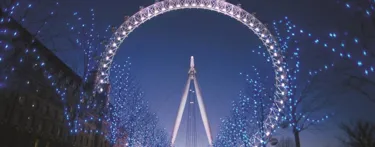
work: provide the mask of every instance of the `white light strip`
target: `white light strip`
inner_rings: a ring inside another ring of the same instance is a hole
[[[174,146],[174,145],[181,122],[182,117],[185,107],[187,99],[188,94],[191,81],[191,79],[189,78],[186,85],[183,95],[181,99],[181,101],[177,115],[175,123],[173,130],[172,138],[171,143],[172,146]]]
[[[214,145],[212,143],[212,136],[208,120],[204,104],[198,84],[196,77],[194,75],[194,85],[196,93],[197,98],[200,111],[204,126],[209,143],[210,146]]]

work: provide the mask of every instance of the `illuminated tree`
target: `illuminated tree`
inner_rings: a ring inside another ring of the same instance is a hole
[[[282,123],[279,125],[284,128],[289,126],[295,137],[296,146],[300,147],[299,132],[316,126],[328,118],[330,113],[325,112],[329,110],[328,105],[328,99],[331,95],[336,93],[339,88],[335,89],[330,88],[323,80],[328,80],[323,77],[329,75],[323,75],[323,71],[326,71],[332,68],[335,64],[326,65],[316,70],[309,70],[305,67],[301,69],[300,52],[302,48],[309,48],[309,43],[318,44],[320,41],[316,39],[301,45],[301,40],[303,35],[309,38],[313,36],[301,29],[297,29],[295,25],[286,17],[273,23],[275,33],[278,37],[279,44],[283,52],[285,65],[288,73],[287,77],[288,81],[286,85],[288,88],[288,99],[285,103],[285,109],[282,115]],[[239,133],[240,128],[247,128],[246,133],[250,134],[257,132],[263,134],[262,129],[264,117],[268,115],[268,111],[273,101],[269,99],[273,96],[273,89],[267,88],[273,86],[267,84],[267,77],[259,78],[259,73],[256,68],[252,67],[257,75],[246,75],[247,82],[251,83],[246,94],[240,96],[241,98],[234,103],[231,116],[224,120],[218,137],[217,142],[224,142],[219,140],[226,139],[233,143],[238,142],[241,135],[245,133]],[[271,64],[271,59],[264,53],[257,51],[252,51],[266,58],[264,59]],[[246,121],[249,122],[257,122],[249,124],[257,124],[256,126],[244,125]],[[269,138],[264,137],[265,145]],[[329,47],[326,43],[321,48]],[[253,111],[253,114],[247,114],[245,113]],[[245,107],[241,107],[241,104],[248,105]],[[246,141],[241,143],[246,144]],[[247,108],[247,110],[242,108]]]
[[[59,20],[56,17],[56,9],[59,5],[59,2],[55,0],[51,1],[46,0],[28,1],[6,0],[0,1],[0,6],[2,11],[2,15],[7,15],[16,21],[20,24],[30,32],[34,38],[38,38],[39,40],[43,40],[43,37],[42,33],[47,32],[52,26],[52,21]]]
[[[144,94],[141,90],[139,85],[130,71],[131,64],[128,57],[128,60],[124,64],[120,65],[113,65],[112,72],[111,84],[112,89],[110,94],[111,100],[111,109],[109,115],[108,121],[112,123],[110,137],[112,142],[115,142],[116,140],[127,136],[127,143],[131,146],[162,146],[171,143],[166,132],[158,127],[158,119],[156,114],[150,112],[148,102],[144,98]],[[124,132],[118,132],[119,128],[123,128]]]
[[[289,42],[297,42],[301,44],[300,38],[293,40],[294,36],[300,37],[304,36],[309,37],[305,40],[310,40],[316,48],[321,48],[325,50],[331,51],[334,55],[338,55],[339,59],[338,61],[345,61],[344,69],[348,69],[355,70],[348,73],[344,72],[349,78],[347,85],[355,89],[369,98],[371,98],[370,92],[363,89],[365,87],[369,85],[374,86],[374,80],[369,75],[374,73],[374,45],[370,43],[374,41],[370,41],[373,35],[369,35],[366,33],[374,33],[373,28],[368,28],[369,27],[373,27],[374,22],[367,24],[368,31],[363,31],[366,25],[363,22],[361,25],[362,35],[355,34],[353,29],[349,32],[329,32],[327,37],[323,36],[319,38],[314,37],[311,33],[309,33],[302,29],[297,29],[296,25],[292,24],[287,18],[284,19],[273,23],[275,24],[281,24],[285,23],[288,27],[294,29],[288,32],[287,37],[283,39],[290,40]],[[299,113],[298,105],[302,102],[305,97],[311,97],[311,94],[318,88],[313,88],[319,82],[317,76],[322,73],[318,73],[333,67],[334,63],[330,65],[326,65],[322,68],[310,71],[309,75],[313,77],[308,83],[304,88],[300,89],[301,86],[294,84],[289,85],[290,91],[289,96],[293,99],[289,100],[291,104],[290,110],[285,112],[289,114],[289,118],[288,123],[292,128],[295,135],[297,146],[300,146],[299,136],[299,132],[304,129],[308,129],[312,125],[318,124],[318,119],[314,122],[300,124],[302,120],[313,120],[306,118],[312,114],[306,115],[303,113]],[[374,20],[374,1],[368,1],[371,5],[365,5],[368,9],[358,8],[359,7],[354,8],[350,3],[344,3],[345,7],[364,12],[368,17],[364,17],[367,23],[369,18]],[[300,71],[299,67],[300,65],[297,60],[295,67],[291,66],[293,62],[288,62],[289,73],[289,81],[292,82],[297,80],[296,72]],[[365,36],[365,39],[361,39],[356,36]],[[285,59],[290,60],[290,56],[287,55]],[[285,45],[289,46],[286,49],[291,47],[289,43]],[[353,3],[361,2],[359,0]],[[276,33],[279,37],[280,33]],[[301,96],[297,96],[299,92]],[[361,70],[361,73],[356,72]],[[299,53],[292,53],[297,55]],[[321,121],[325,118],[323,117],[320,121]],[[285,54],[288,54],[287,50]],[[343,70],[339,70],[341,73]]]
[[[370,72],[374,72],[375,54],[375,5],[375,1],[371,0],[367,1],[368,0],[350,1],[346,0],[342,0],[338,2],[341,2],[349,12],[344,14],[349,16],[351,20],[352,26],[349,33],[347,33],[347,37],[343,39],[345,42],[349,42],[351,39],[349,38],[354,38],[355,45],[348,48],[350,51],[355,53],[360,47],[362,50],[362,57],[358,59],[357,64],[351,64],[347,61],[342,62],[342,67],[338,68],[338,72],[344,73],[347,78],[345,85],[349,88],[361,94],[371,102],[375,103],[374,95],[371,91],[371,89],[375,88],[375,80],[372,76],[368,76]],[[358,72],[358,68],[356,67],[360,67],[360,71],[364,71],[364,74]]]
[[[286,69],[288,69],[288,76],[286,77],[288,80],[288,99],[286,102],[285,108],[282,114],[282,122],[279,127],[285,128],[289,126],[291,129],[293,134],[296,147],[301,147],[300,136],[300,132],[309,129],[313,127],[317,127],[329,117],[330,113],[326,113],[330,111],[329,99],[333,94],[337,94],[336,91],[340,88],[329,88],[333,86],[327,82],[334,83],[327,74],[322,73],[322,71],[327,71],[329,67],[325,65],[323,70],[314,71],[310,70],[309,73],[305,66],[303,69],[300,59],[300,48],[307,47],[307,46],[300,45],[300,41],[288,41],[289,34],[293,38],[297,33],[293,29],[290,31],[286,31],[287,37],[283,38],[279,38],[280,43],[284,45],[283,52],[284,50],[284,59],[286,63]],[[289,28],[294,28],[295,26],[288,20],[284,27]],[[304,30],[299,30],[298,33],[304,33]],[[294,39],[298,40],[299,38]]]
[[[253,70],[254,75],[244,74],[240,73],[244,78],[245,82],[245,86],[244,90],[240,91],[239,97],[232,102],[232,107],[230,116],[222,120],[222,122],[219,134],[217,137],[215,145],[218,146],[237,146],[244,145],[245,147],[249,146],[251,142],[250,137],[255,133],[261,133],[264,138],[266,137],[264,126],[264,122],[269,114],[269,110],[272,104],[272,90],[266,88],[263,84],[258,69],[253,66]]]
[[[314,112],[320,108],[324,108],[324,107],[310,108],[303,106],[310,101],[305,99],[315,99],[312,97],[322,98],[326,97],[339,92],[334,92],[340,89],[346,90],[337,84],[329,86],[332,80],[336,82],[341,80],[340,74],[335,73],[336,77],[321,73],[325,71],[333,72],[328,69],[340,69],[339,72],[342,73],[350,77],[347,84],[369,97],[369,95],[363,91],[362,86],[357,85],[353,85],[353,77],[360,83],[365,83],[364,81],[360,82],[357,80],[365,80],[367,84],[372,82],[369,75],[374,73],[374,68],[373,47],[369,46],[364,47],[361,43],[360,35],[355,35],[355,30],[351,30],[350,32],[327,32],[328,36],[322,35],[319,37],[314,36],[310,33],[303,29],[299,28],[286,17],[284,19],[274,22],[274,27],[280,43],[285,52],[284,53],[288,71],[289,86],[289,104],[285,106],[290,109],[285,111],[285,116],[290,118],[280,125],[285,128],[287,124],[291,127],[295,136],[296,145],[300,147],[299,132],[317,124],[330,115],[328,115],[319,120],[311,121],[314,117],[320,117],[313,114],[319,114],[319,112],[313,113],[308,111]],[[315,52],[327,53],[331,52],[333,54],[325,54],[325,57],[332,60],[329,62],[345,62],[343,69],[351,69],[355,71],[347,73],[333,64],[326,64],[323,68],[319,68],[309,71],[307,76],[303,74],[304,69],[299,59],[299,50],[306,50],[308,45],[311,45],[313,50],[319,50]],[[364,11],[366,15],[373,17],[374,8],[373,7],[374,2],[371,2],[371,6],[368,5],[368,12]],[[344,3],[347,8],[351,8],[352,4]],[[286,24],[282,29],[278,28],[279,24]],[[297,81],[307,81],[307,83],[302,84]],[[284,31],[288,32],[283,34],[279,31]],[[367,10],[354,8],[354,10]],[[322,106],[326,105],[323,100]],[[367,31],[371,33],[375,31]],[[307,108],[311,110],[303,110]],[[305,111],[302,113],[299,111]],[[316,32],[315,34],[320,34]]]
[[[244,116],[248,117],[251,116],[250,118],[247,118],[246,133],[242,136],[246,136],[242,139],[247,140],[243,143],[248,144],[249,141],[247,136],[255,133],[259,133],[263,135],[263,140],[269,140],[265,137],[267,136],[264,127],[264,123],[266,119],[270,112],[270,108],[272,107],[273,101],[272,102],[274,92],[273,88],[268,87],[274,87],[270,84],[266,82],[269,80],[267,76],[261,78],[261,74],[255,66],[253,66],[253,75],[246,75],[246,87],[244,90],[245,94],[240,99],[241,109],[244,110],[249,109],[246,111],[252,113],[244,113]],[[255,77],[252,79],[248,77]]]
[[[87,78],[92,72],[91,72],[96,66],[97,51],[104,45],[100,45],[98,31],[94,31],[94,22],[86,27],[84,22],[80,21],[81,17],[78,17],[77,12],[71,14],[78,20],[66,23],[70,31],[64,30],[61,26],[56,30],[63,30],[56,33],[58,34],[62,32],[69,37],[73,36],[75,51],[82,51],[84,61],[82,62],[84,67],[81,75],[82,83],[72,84],[68,84],[64,81],[62,81],[61,74],[56,72],[57,70],[48,63],[49,59],[39,52],[46,52],[44,46],[35,46],[35,44],[47,44],[47,48],[51,48],[56,52],[61,50],[68,44],[62,44],[54,46],[54,41],[47,40],[56,37],[51,31],[57,28],[52,24],[56,20],[61,19],[62,13],[55,12],[60,5],[57,1],[47,1],[43,0],[33,1],[10,1],[4,0],[1,4],[0,26],[5,34],[1,36],[0,47],[6,49],[0,51],[0,65],[3,70],[1,70],[1,83],[5,82],[12,77],[12,71],[17,70],[15,64],[22,63],[23,59],[28,58],[35,59],[34,67],[41,71],[47,82],[59,97],[63,106],[65,121],[70,133],[87,132],[94,132],[97,134],[103,134],[100,127],[95,130],[84,130],[83,127],[85,122],[92,123],[101,122],[104,116],[98,115],[94,119],[93,117],[85,118],[83,114],[88,110],[95,108],[98,103],[90,103],[93,99],[92,90],[89,85],[93,85]],[[74,87],[74,92],[79,96],[74,103],[68,103],[67,99],[67,89]],[[2,60],[10,58],[19,59],[19,63]],[[70,17],[65,17],[61,20],[69,20]],[[77,30],[73,28],[79,26]],[[94,14],[93,9],[90,13]],[[58,46],[60,49],[53,48]],[[56,71],[51,71],[52,68]],[[58,21],[61,24],[65,24]],[[75,35],[70,35],[75,33]]]
[[[238,135],[239,137],[239,133],[237,133],[237,126],[236,126],[233,118],[230,117],[232,116],[229,116],[221,120],[221,124],[219,132],[215,139],[214,146],[219,147],[225,147],[238,146],[240,141],[239,140]]]

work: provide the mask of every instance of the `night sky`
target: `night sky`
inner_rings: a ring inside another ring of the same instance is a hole
[[[128,56],[133,64],[132,70],[143,89],[153,111],[157,113],[160,119],[160,126],[165,128],[171,133],[184,86],[188,77],[189,61],[190,55],[195,57],[197,76],[203,96],[213,136],[217,134],[220,123],[219,119],[228,115],[230,111],[231,101],[235,99],[245,84],[243,78],[239,76],[239,72],[251,73],[253,65],[259,68],[261,73],[265,76],[274,77],[273,69],[270,63],[266,62],[265,58],[255,53],[266,51],[257,48],[262,43],[249,29],[231,18],[215,12],[193,9],[195,10],[182,10],[164,14],[149,21],[134,31],[124,42],[117,53],[114,63],[119,64],[123,63]],[[317,34],[326,34],[330,31],[340,31],[352,25],[349,17],[342,15],[347,11],[333,1],[321,0],[302,1],[288,0],[279,1],[269,0],[227,0],[232,3],[241,3],[243,8],[249,12],[255,12],[258,19],[265,23],[271,24],[273,20],[278,20],[287,16],[297,25]],[[123,21],[125,15],[131,15],[138,11],[140,6],[149,6],[154,0],[65,0],[61,2],[65,12],[89,12],[90,8],[95,8],[97,29],[104,28],[108,25],[119,26]],[[317,131],[307,131],[302,133],[302,147],[316,147],[336,144],[337,130],[334,126],[342,120],[351,120],[356,117],[367,119],[366,112],[375,111],[365,100],[354,94],[348,94],[344,96],[337,97],[334,111],[336,115],[330,124],[326,126],[324,133]],[[306,48],[301,56],[303,58],[302,69],[306,70],[320,67],[326,63],[331,63],[329,56],[321,52],[317,52],[312,48]],[[73,55],[71,51],[59,54],[68,64],[78,64],[80,55]],[[201,120],[198,118],[198,131],[199,145],[206,146],[207,142]],[[186,123],[182,122],[176,146],[183,146],[185,137],[184,130]],[[276,134],[291,135],[290,132],[280,130]],[[315,55],[322,59],[317,60]],[[351,110],[356,109],[356,114]]]

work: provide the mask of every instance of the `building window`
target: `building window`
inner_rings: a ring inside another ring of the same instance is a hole
[[[72,137],[72,141],[75,142],[76,140],[77,135],[73,135]]]
[[[39,147],[39,139],[36,139],[34,145],[34,147]]]
[[[61,132],[60,127],[55,127],[57,128],[56,132],[56,136],[59,137],[61,137],[61,133],[60,130]]]
[[[32,102],[31,106],[33,109],[37,109],[38,107],[38,100],[37,102],[36,100]]]
[[[26,126],[28,127],[32,127],[33,117],[34,116],[28,116],[27,118],[27,122]]]
[[[50,129],[49,131],[52,136],[54,133],[54,128],[53,124],[51,124]]]
[[[38,70],[39,69],[38,64],[34,64],[33,67],[34,70]]]
[[[43,114],[47,115],[49,110],[49,106],[47,104],[44,108],[43,106],[43,110],[42,114]]]
[[[63,141],[66,141],[67,140],[66,131],[63,129],[61,132],[60,139],[61,137]]]
[[[57,110],[55,110],[55,118],[58,119],[59,119],[59,111]]]
[[[4,117],[6,120],[9,116],[10,107],[8,103],[7,105],[6,103],[4,113]]]
[[[37,132],[41,132],[43,129],[43,121],[40,121],[38,124],[37,128]]]
[[[18,120],[16,119],[16,122],[20,124],[25,120],[23,120],[23,113],[22,112],[19,113]],[[17,121],[18,121],[18,122]]]
[[[68,85],[72,84],[69,82],[71,82],[70,78],[67,77],[65,80],[65,83],[64,84]]]
[[[23,105],[25,102],[25,97],[21,96],[19,96],[18,99],[19,104]]]

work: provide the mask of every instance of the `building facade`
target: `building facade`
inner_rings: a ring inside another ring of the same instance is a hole
[[[110,147],[109,143],[104,137],[108,124],[104,122],[83,123],[84,131],[79,131],[76,133],[72,133],[64,114],[66,112],[71,116],[79,115],[79,121],[84,122],[84,118],[98,117],[97,113],[86,112],[78,114],[74,111],[78,103],[79,105],[80,89],[83,83],[81,78],[53,53],[37,40],[25,29],[15,21],[11,19],[9,22],[0,24],[0,29],[7,29],[10,31],[16,31],[18,35],[8,36],[4,35],[0,36],[0,44],[10,43],[0,53],[0,147]],[[56,87],[62,89],[66,89],[65,98],[61,98]],[[99,130],[105,133],[99,134],[91,130]],[[51,75],[58,78],[51,81],[49,79]],[[4,18],[3,14],[0,10],[0,17]],[[105,101],[106,98],[99,98]]]

